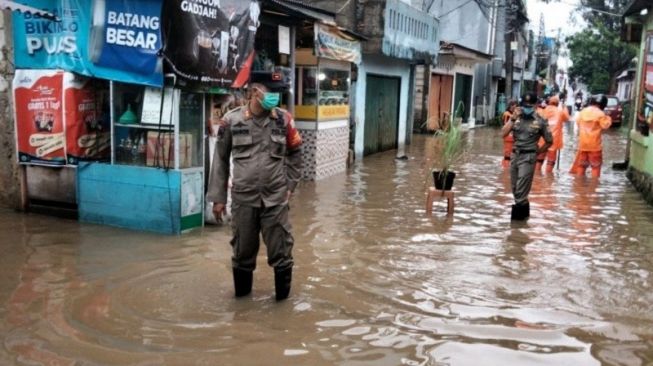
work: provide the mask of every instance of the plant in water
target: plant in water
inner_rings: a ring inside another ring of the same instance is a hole
[[[434,134],[435,143],[434,145],[436,160],[432,172],[435,180],[444,181],[451,170],[451,166],[459,162],[466,154],[463,138],[463,133],[461,125],[464,107],[464,103],[460,102],[457,107],[455,112],[446,125],[441,130],[437,130]]]

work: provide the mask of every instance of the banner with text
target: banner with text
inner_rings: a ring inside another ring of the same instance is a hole
[[[164,57],[176,74],[190,82],[239,88],[247,83],[254,57],[254,40],[259,23],[260,7],[258,1],[234,0],[205,0],[201,1],[181,0],[165,0],[164,5],[164,32],[165,36]]]
[[[361,47],[360,42],[342,33],[338,28],[317,23],[315,23],[315,51],[317,56],[331,59],[351,62],[357,64],[361,63]]]
[[[26,5],[33,6],[55,14],[60,21],[53,21],[28,13],[13,13],[13,27],[16,68],[47,69],[61,69],[99,78],[161,87],[163,80],[161,62],[157,55],[162,45],[160,25],[161,1],[150,0],[25,0]]]

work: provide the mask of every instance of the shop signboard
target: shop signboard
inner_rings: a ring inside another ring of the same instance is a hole
[[[337,60],[346,61],[358,64],[361,62],[361,47],[360,42],[352,39],[345,38],[346,36],[340,32],[337,28],[318,23],[315,23],[315,47],[317,56]]]
[[[204,1],[166,0],[164,4],[164,32],[167,41],[163,51],[165,59],[177,75],[191,83],[226,86],[235,88],[242,87],[248,80],[254,57],[254,41],[259,22],[260,9],[258,1],[234,0],[208,0]]]
[[[90,49],[90,58],[96,65],[110,69],[130,72],[148,75],[156,72],[158,67],[160,73],[161,64],[157,54],[162,47],[161,27],[161,0],[93,0],[93,17],[91,22]]]
[[[16,70],[13,83],[15,119],[15,127],[17,143],[18,158],[20,163],[62,166],[66,164],[64,123],[62,96],[62,92],[64,72],[55,70]]]
[[[15,51],[15,63],[17,68],[40,69],[61,69],[78,73],[83,75],[119,81],[160,87],[163,82],[161,63],[158,53],[162,45],[160,25],[161,1],[154,0],[24,0],[27,5],[46,10],[58,17],[57,21],[47,19],[35,14],[27,13],[13,13],[13,28]]]

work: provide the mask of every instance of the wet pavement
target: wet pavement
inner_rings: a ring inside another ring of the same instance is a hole
[[[168,237],[89,225],[49,217],[0,211],[0,365],[482,365],[649,365],[653,363],[653,211],[630,186],[623,172],[610,170],[611,161],[623,161],[625,139],[616,129],[605,136],[605,170],[599,182],[566,174],[573,157],[573,141],[563,153],[562,167],[551,176],[537,175],[531,196],[532,218],[525,224],[511,225],[509,218],[511,199],[508,171],[500,168],[502,145],[498,130],[478,129],[469,133],[473,148],[469,161],[457,170],[455,216],[447,219],[443,202],[438,202],[432,218],[425,217],[424,203],[431,157],[429,139],[416,135],[404,161],[394,159],[395,151],[369,156],[348,173],[315,183],[305,183],[290,204],[296,242],[294,287],[289,300],[277,304],[273,297],[273,275],[261,250],[252,297],[233,299],[228,228],[211,228],[178,237]]]

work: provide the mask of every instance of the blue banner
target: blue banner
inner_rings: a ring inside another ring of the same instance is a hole
[[[161,0],[143,0],[101,1],[95,0],[91,34],[91,42],[95,41],[98,43],[91,46],[91,60],[96,61],[98,54],[94,54],[93,50],[102,50],[96,63],[99,66],[148,75],[154,73],[159,66],[157,54],[162,47],[161,34]],[[101,9],[104,2],[106,9]]]
[[[24,0],[23,3],[51,12],[57,16],[60,21],[51,21],[32,14],[13,13],[13,28],[15,52],[15,63],[17,68],[38,69],[61,69],[89,76],[125,82],[161,87],[163,82],[161,60],[157,54],[162,45],[160,26],[161,0]]]

